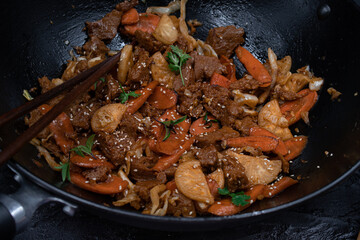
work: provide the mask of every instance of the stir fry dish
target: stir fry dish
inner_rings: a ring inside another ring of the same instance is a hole
[[[164,7],[149,7],[143,14],[137,10],[138,0],[119,2],[113,10],[97,21],[84,23],[88,38],[83,46],[75,47],[65,70],[60,78],[51,79],[44,77],[38,79],[42,94],[121,51],[121,57],[116,67],[101,78],[31,141],[53,170],[59,172],[59,178],[82,189],[112,197],[112,207],[130,206],[146,214],[191,217],[202,215],[226,216],[236,214],[247,208],[256,201],[275,196],[298,181],[290,177],[289,166],[301,153],[307,142],[307,138],[288,128],[299,120],[309,124],[309,112],[316,102],[324,79],[313,76],[308,65],[299,69],[295,73],[291,72],[292,59],[288,55],[279,60],[271,48],[267,49],[267,59],[263,64],[245,48],[244,29],[236,26],[221,26],[210,29],[205,40],[194,39],[193,35],[202,24],[195,19],[186,21],[186,0],[176,0]],[[64,93],[32,111],[25,119],[26,124],[31,126],[63,98]],[[118,34],[129,43],[118,51],[109,49],[107,44]],[[240,74],[233,62],[237,58],[247,71]],[[25,96],[30,99],[32,92],[25,91]],[[181,11],[179,17],[174,16],[177,11]]]

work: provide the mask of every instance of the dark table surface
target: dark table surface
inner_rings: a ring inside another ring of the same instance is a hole
[[[360,229],[360,168],[343,182],[320,196],[298,207],[283,211],[271,218],[257,223],[239,225],[237,228],[223,230],[211,232],[166,232],[141,229],[124,225],[104,219],[89,213],[80,211],[76,213],[73,217],[66,215],[62,210],[62,205],[54,203],[49,203],[39,208],[35,213],[27,229],[23,232],[16,236],[16,240],[43,239],[104,239],[108,240],[115,239],[119,240],[138,239],[184,239],[188,240],[197,239],[227,239],[231,240],[236,239],[359,239],[358,236]],[[7,192],[15,189],[10,171],[7,167],[0,168],[0,192]]]

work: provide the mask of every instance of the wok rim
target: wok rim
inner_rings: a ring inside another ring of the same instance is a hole
[[[346,179],[358,169],[360,169],[360,158],[357,162],[338,178],[319,189],[294,201],[293,201],[263,210],[237,214],[229,216],[211,216],[190,218],[169,216],[156,216],[144,214],[140,212],[127,211],[121,208],[109,207],[90,201],[65,191],[47,182],[36,176],[18,163],[14,161],[7,162],[9,165],[17,170],[24,177],[41,188],[46,190],[51,194],[56,196],[63,200],[68,200],[72,203],[74,203],[81,209],[86,209],[97,210],[101,213],[112,214],[116,214],[113,216],[118,216],[136,218],[140,220],[147,220],[152,222],[172,224],[179,223],[187,224],[202,223],[206,222],[208,223],[231,222],[249,220],[255,220],[261,217],[265,217],[296,206],[302,204],[319,195],[324,193]],[[159,229],[150,226],[149,229]],[[136,226],[133,224],[130,223],[126,224]],[[120,220],[117,222],[124,222]],[[111,218],[107,217],[105,218],[109,219]]]

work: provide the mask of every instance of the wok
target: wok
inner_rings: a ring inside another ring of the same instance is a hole
[[[274,198],[257,202],[241,214],[225,217],[210,216],[193,218],[160,217],[144,215],[132,209],[108,207],[103,203],[109,203],[111,199],[87,192],[77,188],[69,183],[62,183],[60,175],[50,169],[44,161],[40,160],[43,166],[39,167],[32,159],[36,159],[37,151],[30,145],[24,146],[8,164],[21,186],[17,192],[0,196],[0,224],[2,233],[11,234],[24,228],[35,208],[47,201],[59,201],[65,204],[64,210],[70,214],[79,208],[119,222],[135,226],[163,230],[207,230],[228,227],[274,215],[282,210],[308,201],[340,182],[360,166],[360,129],[358,123],[360,119],[360,104],[358,70],[360,64],[358,39],[356,35],[359,28],[360,16],[358,5],[354,1],[294,0],[264,1],[260,0],[208,1],[190,0],[187,5],[187,19],[198,19],[204,25],[197,29],[196,38],[205,39],[210,28],[234,24],[246,30],[245,47],[263,62],[267,58],[266,53],[268,47],[272,48],[279,58],[289,55],[293,58],[292,72],[305,65],[310,65],[312,71],[325,79],[325,83],[319,95],[319,100],[310,113],[310,127],[302,122],[295,124],[302,134],[309,135],[309,142],[303,154],[291,164],[290,172],[292,176],[302,178],[301,182]],[[1,62],[0,113],[4,113],[24,102],[22,91],[37,85],[37,78],[47,75],[51,78],[60,77],[73,46],[82,46],[86,39],[86,33],[82,31],[85,21],[93,21],[99,19],[113,8],[118,1],[75,0],[71,1],[42,1],[38,0],[28,1],[13,0],[1,2],[1,13],[2,47]],[[19,119],[0,129],[2,147],[15,138],[18,132],[24,129],[23,120]],[[117,36],[109,45],[111,49],[119,50],[128,39]],[[331,101],[326,89],[332,86],[342,93],[339,100]],[[166,5],[168,1],[152,1],[148,0],[137,7],[142,11],[153,5]],[[245,71],[235,59],[239,76]]]

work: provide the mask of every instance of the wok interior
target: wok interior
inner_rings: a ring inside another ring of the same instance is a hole
[[[360,143],[358,122],[360,118],[360,96],[356,96],[360,85],[357,74],[359,59],[357,55],[359,48],[352,25],[360,22],[360,13],[347,1],[330,1],[331,14],[321,21],[317,13],[319,7],[325,2],[309,0],[305,1],[290,0],[266,1],[259,0],[217,1],[188,0],[187,9],[187,19],[197,19],[204,25],[197,29],[196,38],[205,39],[210,28],[219,26],[234,25],[244,28],[246,34],[245,46],[263,62],[266,58],[267,47],[271,47],[280,59],[289,54],[293,60],[292,72],[305,65],[309,65],[314,74],[324,78],[325,82],[318,101],[310,113],[310,127],[301,122],[293,126],[300,129],[300,134],[309,135],[309,142],[301,157],[293,162],[290,168],[291,174],[302,179],[301,184],[297,184],[275,198],[259,201],[246,211],[263,210],[299,199],[320,189],[336,180],[357,163],[360,155]],[[23,89],[29,89],[37,84],[37,78],[44,76],[55,77],[60,76],[69,57],[69,51],[75,46],[82,46],[86,39],[86,33],[82,31],[85,22],[99,19],[113,8],[118,1],[75,1],[71,3],[58,0],[45,2],[37,0],[29,2],[12,1],[7,3],[9,10],[4,17],[9,24],[4,28],[3,39],[8,46],[3,53],[0,66],[2,75],[0,93],[0,114],[22,104],[25,100],[22,96]],[[43,167],[39,167],[30,159],[36,159],[37,151],[28,144],[13,159],[36,176],[57,187],[86,199],[100,203],[106,199],[78,189],[70,184],[61,184],[60,174],[53,171],[42,161]],[[14,128],[21,128],[21,120],[1,129],[2,145],[15,137]],[[112,50],[119,50],[127,40],[118,35],[109,45]],[[331,86],[342,93],[339,101],[331,101],[329,95],[325,90]],[[166,5],[167,1],[149,1],[137,7],[144,12],[147,6]],[[238,79],[245,70],[235,57]]]

